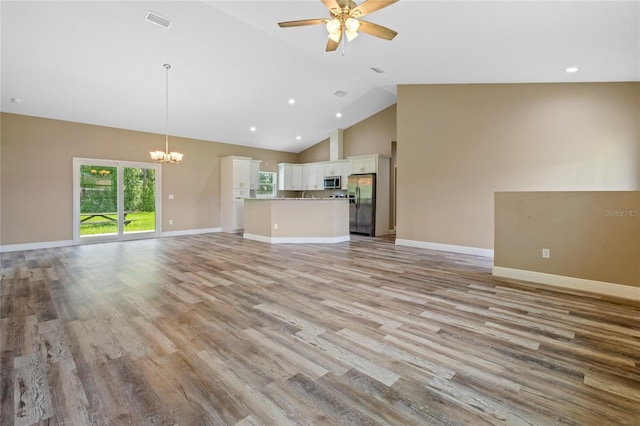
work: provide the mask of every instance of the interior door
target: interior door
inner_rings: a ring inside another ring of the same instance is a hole
[[[103,241],[114,241],[158,236],[160,229],[160,174],[161,170],[160,165],[117,161],[74,158],[73,165],[74,185],[73,216],[74,242],[81,243]]]

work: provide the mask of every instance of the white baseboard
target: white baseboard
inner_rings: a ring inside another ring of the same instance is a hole
[[[209,233],[217,233],[223,230],[219,227],[215,228],[206,228],[186,230],[176,231],[172,231],[162,232],[159,237],[171,237],[178,236],[195,235]]]
[[[337,243],[350,241],[350,237],[349,235],[334,237],[269,237],[253,234],[244,233],[243,236],[246,239],[268,243],[275,244],[287,243],[300,244],[307,243],[305,244],[328,243]]]
[[[72,240],[63,240],[59,241],[41,242],[7,245],[0,245],[0,252],[10,252],[54,248],[74,246],[75,245],[80,245]],[[162,232],[159,237],[168,237],[190,235],[195,235],[199,234],[221,232],[221,228],[204,228],[200,229],[196,229],[179,231]],[[105,242],[116,242],[116,240],[112,240],[110,241],[102,241]],[[99,242],[98,240],[93,242]]]
[[[558,287],[590,292],[611,296],[640,301],[640,287],[636,287],[618,284],[557,275],[545,273],[494,266],[493,269],[493,275],[499,277],[514,279],[544,284]]]
[[[406,246],[420,248],[434,250],[451,252],[463,254],[473,255],[487,257],[494,257],[494,250],[474,247],[452,245],[419,241],[414,240],[396,239],[395,242],[396,245]]]
[[[75,244],[73,240],[63,240],[59,241],[40,242],[32,243],[18,244],[8,245],[4,245],[0,246],[0,252],[10,252],[32,250],[39,249],[43,249],[63,247],[73,246]]]

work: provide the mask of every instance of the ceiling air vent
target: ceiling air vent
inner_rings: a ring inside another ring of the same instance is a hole
[[[334,92],[334,95],[338,97],[344,97],[347,93],[341,90],[337,90],[339,91]]]
[[[381,74],[385,72],[385,71],[377,67],[371,67],[370,69],[375,72]]]
[[[150,11],[148,11],[146,16],[145,19],[146,21],[151,22],[157,25],[161,26],[165,28],[169,28],[172,23],[172,21]]]

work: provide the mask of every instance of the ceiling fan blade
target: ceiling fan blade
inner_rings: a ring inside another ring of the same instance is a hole
[[[380,25],[362,20],[358,20],[361,24],[359,31],[363,32],[370,35],[380,38],[388,40],[392,40],[398,33],[395,31]]]
[[[322,2],[329,11],[339,13],[341,9],[336,0],[321,0]]]
[[[341,31],[340,34],[339,38],[337,42],[333,40],[330,37],[327,43],[326,50],[327,52],[331,51],[335,51],[339,45],[342,40],[343,34],[344,31]]]
[[[399,0],[365,0],[365,1],[352,10],[350,14],[352,17],[357,18],[370,14],[376,11],[386,7],[392,4],[397,2]]]
[[[325,18],[326,19],[314,19],[300,20],[283,22],[279,22],[278,25],[283,28],[288,27],[306,26],[311,25],[315,25],[325,23],[329,20]]]

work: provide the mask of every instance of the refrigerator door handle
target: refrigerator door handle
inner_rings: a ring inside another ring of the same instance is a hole
[[[356,188],[356,207],[359,207],[360,201],[360,189],[358,185]]]

